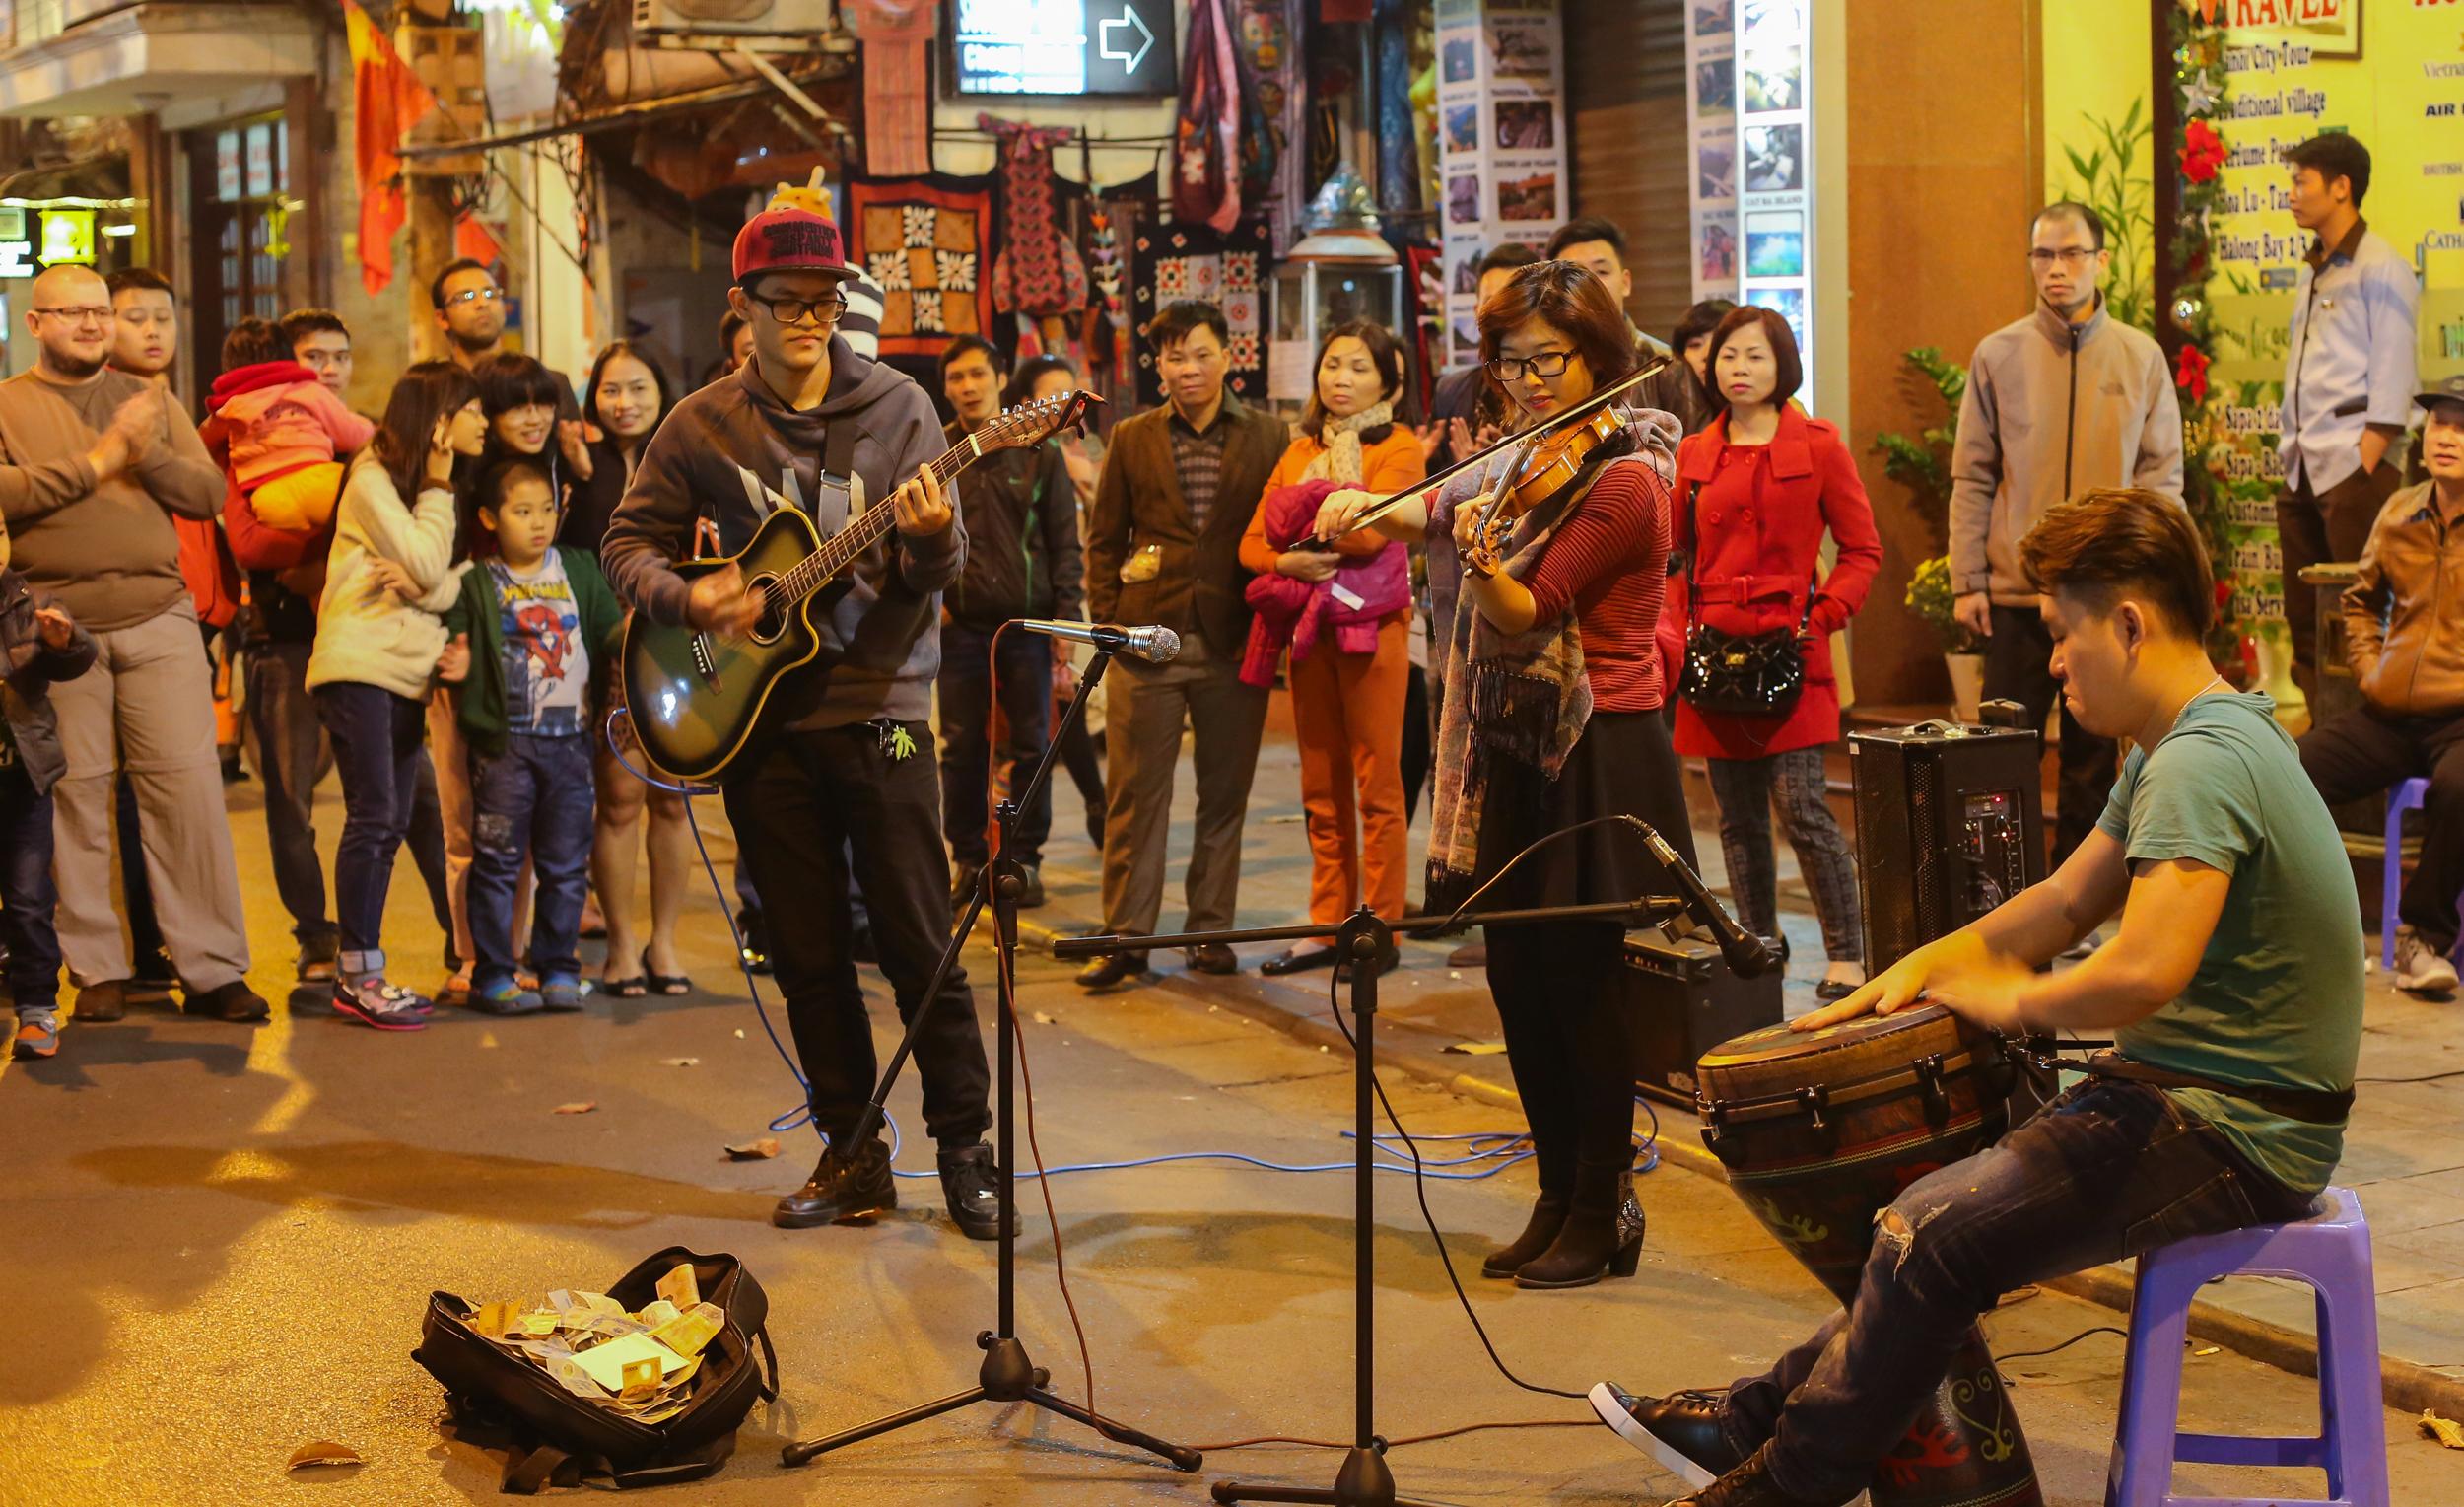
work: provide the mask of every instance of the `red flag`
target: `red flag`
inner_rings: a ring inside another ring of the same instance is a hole
[[[362,199],[359,232],[359,254],[365,287],[371,295],[382,293],[394,274],[392,240],[408,217],[398,148],[413,126],[438,103],[356,0],[343,0],[354,72],[356,128],[355,167]]]

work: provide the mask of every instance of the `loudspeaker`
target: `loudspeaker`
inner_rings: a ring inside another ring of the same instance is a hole
[[[1865,931],[1865,964],[1871,977],[1927,941],[1951,933],[2045,876],[2040,733],[2034,729],[1967,726],[1931,720],[1910,726],[1854,733],[1849,737]]]
[[[1633,1011],[1637,1091],[1654,1099],[1690,1111],[1695,1107],[1694,1066],[1703,1054],[1737,1036],[1782,1021],[1782,971],[1776,966],[1754,980],[1738,979],[1727,967],[1715,945],[1693,937],[1672,941],[1656,930],[1627,936],[1618,980],[1625,1006]]]

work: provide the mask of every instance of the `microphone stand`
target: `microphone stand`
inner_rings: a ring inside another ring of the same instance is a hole
[[[1375,1431],[1375,1193],[1373,1102],[1375,1097],[1374,1021],[1378,1005],[1378,961],[1398,935],[1438,934],[1472,925],[1500,926],[1569,920],[1658,922],[1684,912],[1682,898],[1652,896],[1631,901],[1535,908],[1452,917],[1431,915],[1410,916],[1389,923],[1364,905],[1340,925],[1336,952],[1352,963],[1348,995],[1355,1020],[1354,1438],[1331,1489],[1218,1481],[1210,1488],[1213,1502],[1332,1503],[1335,1507],[1438,1507],[1399,1495],[1384,1456],[1388,1441]],[[1065,959],[1200,944],[1304,939],[1324,935],[1324,925],[1298,925],[1150,936],[1123,935],[1063,939],[1053,944],[1054,956]]]
[[[1015,791],[997,807],[999,847],[948,940],[903,1037],[849,1142],[857,1146],[878,1130],[892,1087],[910,1057],[926,1017],[989,900],[992,908],[1001,962],[997,972],[996,1121],[996,1172],[998,1196],[996,1327],[978,1334],[975,1344],[985,1352],[975,1387],[827,1436],[790,1443],[781,1452],[784,1465],[800,1467],[823,1454],[979,1403],[1028,1404],[1090,1427],[1106,1438],[1155,1454],[1183,1473],[1196,1473],[1203,1463],[1199,1452],[1161,1440],[1061,1398],[1049,1390],[1050,1371],[1034,1364],[1015,1333],[1016,1232],[1013,1139],[1013,1048],[1016,1014],[1013,963],[1018,941],[1016,901],[1024,883],[1014,853],[1019,816],[1046,788],[1063,736],[1081,719],[1086,701],[1108,666],[1113,652],[1099,647],[1023,791]]]

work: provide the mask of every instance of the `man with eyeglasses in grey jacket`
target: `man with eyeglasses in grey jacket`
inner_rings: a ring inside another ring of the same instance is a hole
[[[2138,487],[2180,499],[2183,487],[2183,433],[2178,401],[2161,348],[2149,334],[2110,318],[2100,287],[2112,259],[2102,219],[2087,205],[2065,201],[2046,206],[2032,222],[2028,260],[2038,297],[2031,314],[1988,335],[1976,348],[1957,423],[1949,516],[1950,560],[1958,621],[1984,641],[1984,696],[2019,701],[2039,728],[2063,697],[2050,668],[2051,642],[2019,560],[2019,543],[2051,507],[2095,488]],[[2115,771],[2116,745],[2082,728],[2065,706],[2061,716],[2055,864],[2088,835],[2103,807]]]

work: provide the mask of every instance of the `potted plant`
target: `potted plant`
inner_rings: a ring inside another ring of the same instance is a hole
[[[1955,619],[1955,595],[1948,556],[1939,556],[1921,563],[1913,573],[1904,604],[1932,628],[1943,647],[1954,694],[1956,718],[1962,722],[1975,722],[1982,690],[1984,657],[1975,636]]]

